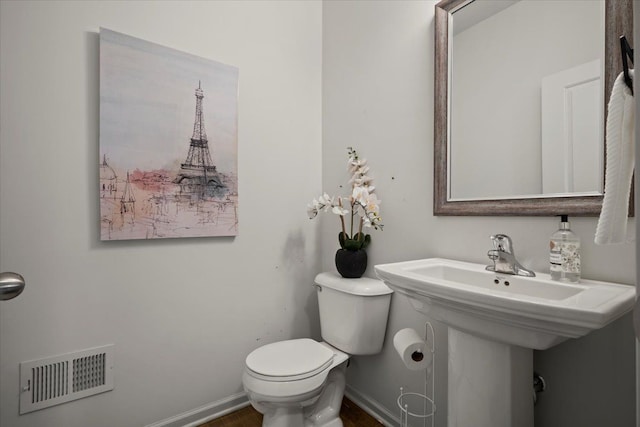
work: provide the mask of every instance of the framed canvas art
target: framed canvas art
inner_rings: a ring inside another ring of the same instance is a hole
[[[100,29],[100,189],[101,240],[146,239],[216,236],[233,236],[238,234],[237,120],[238,68],[165,47],[106,29]]]

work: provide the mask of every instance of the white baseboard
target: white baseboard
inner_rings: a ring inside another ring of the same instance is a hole
[[[226,398],[177,415],[148,425],[145,427],[195,427],[212,420],[250,405],[246,393],[242,392],[233,395]]]
[[[196,427],[207,422],[243,408],[250,405],[246,393],[242,392],[226,398],[174,416],[145,426],[146,427]],[[400,424],[400,418],[391,413],[378,402],[347,385],[345,393],[347,397],[362,409],[386,427],[394,427]]]
[[[385,426],[388,427],[394,427],[400,425],[400,418],[389,411],[378,402],[362,393],[347,385],[345,395],[358,406]]]

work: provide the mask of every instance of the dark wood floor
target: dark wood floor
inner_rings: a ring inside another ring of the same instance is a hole
[[[198,427],[260,427],[262,423],[262,415],[250,406],[240,410],[203,424]],[[345,397],[343,400],[340,415],[345,427],[378,427],[383,425]]]

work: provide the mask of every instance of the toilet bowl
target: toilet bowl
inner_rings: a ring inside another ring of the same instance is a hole
[[[320,273],[315,280],[319,304],[322,342],[307,338],[288,340],[268,344],[254,350],[247,356],[242,380],[244,389],[252,406],[263,415],[263,427],[343,427],[339,414],[346,384],[345,375],[349,355],[366,355],[380,353],[383,344],[392,290],[379,280],[367,278],[345,279],[334,273]]]
[[[255,350],[247,357],[245,370],[243,376],[243,384],[248,397],[253,406],[263,414],[263,426],[291,427],[314,426],[338,427],[343,425],[338,417],[345,387],[345,372],[348,355],[326,343],[320,343],[310,339],[296,339],[269,344]]]

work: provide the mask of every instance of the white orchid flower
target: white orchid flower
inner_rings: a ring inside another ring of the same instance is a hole
[[[364,175],[368,172],[370,168],[368,166],[362,165],[356,170],[355,174]]]
[[[323,194],[323,195],[319,197],[319,203],[326,206],[327,205],[332,205],[333,203],[333,198],[331,197],[326,193]]]
[[[381,229],[384,227],[381,223],[382,219],[376,214],[372,212],[368,215],[364,217],[363,218],[363,226],[368,227],[372,227],[375,229]]]
[[[309,219],[312,219],[316,217],[318,213],[318,209],[316,208],[315,203],[312,205],[308,205],[307,210],[307,212]]]
[[[332,207],[332,213],[342,216],[346,215],[348,212],[349,211],[343,208],[344,207],[338,206],[337,205]]]
[[[353,202],[355,202],[363,206],[365,206],[367,200],[369,196],[369,194],[366,188],[361,186],[357,186],[353,188],[353,189],[351,198]]]
[[[360,169],[364,167],[369,168],[365,165],[367,164],[367,160],[365,159],[360,159],[350,158],[348,162],[349,168],[348,166],[348,170],[351,174],[355,173]]]
[[[374,212],[377,214],[379,211],[379,205],[382,201],[378,199],[376,194],[370,194],[370,192],[366,201],[365,209],[369,212]]]
[[[357,186],[364,186],[366,187],[373,179],[367,176],[354,176],[349,182],[354,185]]]

